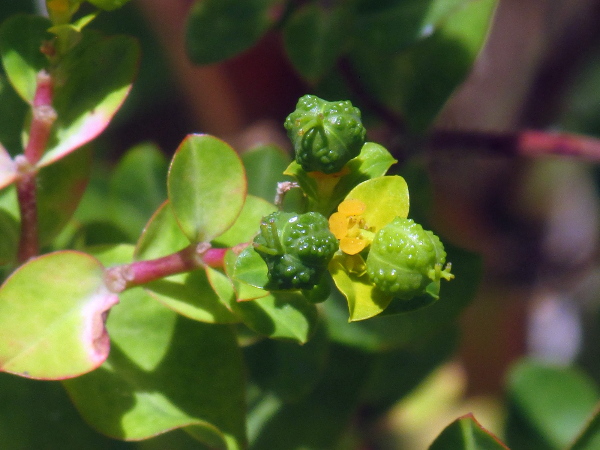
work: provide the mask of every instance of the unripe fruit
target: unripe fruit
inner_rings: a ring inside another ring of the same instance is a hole
[[[439,283],[441,277],[452,277],[448,272],[441,272],[447,256],[442,244],[437,236],[430,231],[425,230],[411,219],[397,218],[376,233],[366,263],[368,275],[377,288],[382,291],[403,299],[409,299],[424,293],[428,285],[433,282]]]
[[[288,116],[284,124],[295,150],[296,160],[306,172],[316,171],[328,174],[340,171],[349,160],[359,155],[361,149],[365,142],[366,131],[362,124],[360,110],[352,106],[351,102],[347,101],[328,102],[312,95],[305,95],[299,99],[295,111]]]

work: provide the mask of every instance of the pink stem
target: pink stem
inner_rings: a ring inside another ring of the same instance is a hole
[[[42,156],[47,146],[52,126],[56,118],[56,113],[52,107],[53,83],[51,76],[45,71],[38,72],[36,90],[32,106],[32,119],[29,132],[29,139],[23,155],[15,160],[19,169],[19,177],[16,186],[21,218],[21,229],[18,256],[19,262],[24,262],[39,254],[36,174],[37,170],[35,166]]]
[[[106,281],[108,286],[112,291],[117,293],[129,288],[145,284],[176,274],[188,272],[207,266],[214,267],[223,267],[225,254],[228,249],[218,248],[207,248],[207,243],[197,245],[191,245],[175,253],[157,259],[138,261],[128,264],[109,268],[106,272]]]

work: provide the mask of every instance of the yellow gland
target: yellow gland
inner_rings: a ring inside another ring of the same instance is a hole
[[[351,199],[341,202],[336,213],[332,214],[329,219],[329,228],[336,238],[340,240],[340,249],[345,253],[349,255],[355,255],[359,253],[370,244],[370,241],[363,232],[367,229],[364,219],[360,217],[367,207],[362,201],[355,199]]]

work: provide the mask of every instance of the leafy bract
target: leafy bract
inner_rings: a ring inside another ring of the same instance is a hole
[[[396,161],[386,148],[376,143],[366,142],[363,146],[359,155],[348,162],[346,166],[347,171],[327,176],[319,176],[313,173],[308,173],[294,160],[287,168],[284,173],[295,178],[309,200],[309,208],[327,215],[334,211],[337,206],[356,185],[370,179],[383,176]]]
[[[208,135],[188,135],[181,144],[174,155],[169,171],[168,180],[168,194],[176,218],[181,228],[190,241],[194,243],[211,241],[229,228],[234,223],[244,204],[246,193],[246,181],[244,168],[239,158],[233,149],[223,141]]]
[[[346,255],[341,254],[337,254],[331,261],[329,265],[330,272],[337,287],[347,299],[349,311],[349,321],[356,321],[370,318],[384,311],[391,301],[393,296],[384,293],[375,288],[367,273],[357,274],[347,270],[345,262]]]
[[[149,283],[144,286],[153,297],[178,313],[195,320],[213,323],[231,323],[239,321],[216,294],[210,285],[204,271],[197,270],[191,272],[173,275]],[[182,232],[173,214],[170,203],[166,201],[153,216],[146,227],[137,245],[135,258],[139,260],[146,260],[158,258],[174,253],[190,245],[189,241]]]
[[[428,450],[443,450],[447,449],[468,450],[477,450],[481,449],[492,450],[508,450],[508,447],[502,443],[499,439],[481,426],[476,420],[472,414],[467,415],[459,418],[442,431],[442,432],[430,446]]]
[[[104,268],[97,259],[79,252],[63,251],[45,255],[29,261],[14,272],[0,288],[0,370],[27,377],[45,379],[60,379],[74,377],[92,370],[99,366],[108,356],[109,342],[104,323],[107,311],[119,301],[117,297],[104,286]]]
[[[247,0],[240,2],[236,0],[202,0],[194,3],[188,16],[186,28],[186,49],[191,60],[197,64],[208,64],[232,57],[254,45],[270,27],[275,19],[271,13],[271,8],[281,0]]]
[[[408,187],[404,178],[397,176],[383,176],[366,181],[354,187],[346,197],[347,200],[354,199],[362,201],[366,206],[365,211],[361,215],[368,227],[373,228],[376,232],[392,221],[396,217],[406,218],[409,210],[409,196]]]

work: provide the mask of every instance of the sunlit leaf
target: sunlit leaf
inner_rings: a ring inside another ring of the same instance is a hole
[[[103,324],[107,311],[118,302],[118,298],[104,286],[104,268],[95,258],[80,252],[65,251],[48,254],[31,260],[12,274],[0,288],[0,370],[31,378],[58,379],[73,377],[93,370],[105,360],[109,351],[109,339]]]
[[[174,213],[185,235],[194,243],[211,241],[229,228],[234,222],[242,209],[246,195],[246,182],[244,168],[239,158],[233,149],[223,141],[208,135],[189,135],[179,146],[172,161],[168,177],[168,192]]]
[[[53,106],[57,113],[57,119],[54,124],[47,151],[38,163],[40,167],[50,164],[98,136],[110,122],[128,95],[137,72],[140,54],[139,46],[134,38],[127,36],[114,36],[106,39],[94,32],[84,29],[81,42],[64,56],[52,74],[55,87],[54,93]]]
[[[20,226],[13,216],[4,210],[0,208],[0,265],[11,263],[16,261],[17,251],[20,233]]]
[[[281,149],[272,145],[263,145],[242,153],[241,158],[247,173],[248,183],[248,193],[260,197],[269,202],[273,201],[276,195],[277,183],[289,178],[283,176],[283,172],[289,164],[290,160],[290,156]]]
[[[596,410],[592,418],[588,422],[584,428],[570,448],[570,450],[593,450],[600,447],[600,409],[596,406]]]
[[[64,382],[70,395],[85,420],[102,433],[117,439],[128,440],[141,440],[178,428],[183,428],[196,439],[215,449],[240,449],[245,447],[244,379],[242,362],[233,331],[229,326],[209,325],[184,319],[143,295],[139,289],[125,300],[121,311],[114,310],[120,317],[111,322],[110,328],[117,338],[107,362],[93,373]],[[145,344],[142,337],[149,333],[154,334]],[[150,356],[143,354],[150,351]]]

